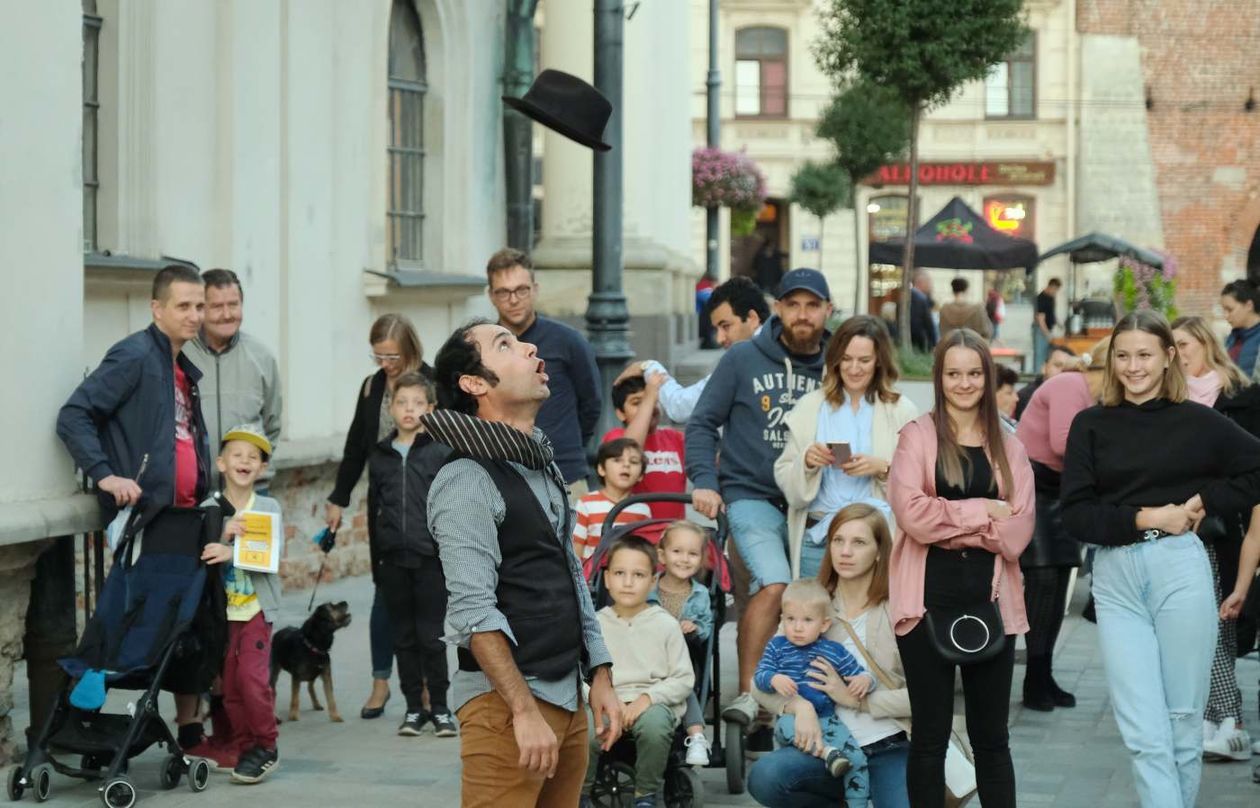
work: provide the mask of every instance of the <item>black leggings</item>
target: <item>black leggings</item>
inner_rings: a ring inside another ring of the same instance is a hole
[[[422,694],[427,683],[432,713],[447,713],[448,665],[445,645],[441,638],[444,625],[447,595],[442,568],[438,557],[424,557],[420,567],[406,567],[387,563],[378,565],[376,579],[385,599],[392,631],[401,687],[409,713],[422,711]]]
[[[1023,570],[1026,609],[1029,628],[1025,640],[1029,657],[1051,657],[1064,617],[1067,591],[1072,567],[1038,567]]]
[[[914,725],[907,767],[907,785],[911,808],[940,808],[945,798],[944,763],[952,725],[954,698],[955,666],[942,658],[933,646],[925,622],[921,622],[910,633],[897,639],[906,679]],[[1014,661],[1015,638],[1009,636],[1003,652],[988,662],[961,667],[968,733],[974,754],[979,798],[985,808],[1005,808],[1016,805],[1015,777],[1010,751],[1007,723]]]

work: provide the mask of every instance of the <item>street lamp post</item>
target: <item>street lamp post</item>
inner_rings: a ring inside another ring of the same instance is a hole
[[[719,0],[709,0],[709,12],[708,71],[706,79],[707,110],[706,131],[706,145],[712,148],[720,146],[720,107],[719,100],[720,74],[718,66],[718,36]],[[716,206],[706,208],[706,277],[715,282],[718,276],[719,210]]]
[[[605,400],[597,436],[618,425],[608,397],[613,381],[632,354],[628,340],[628,310],[622,288],[623,266],[623,162],[622,139],[624,30],[624,0],[594,0],[594,86],[611,102],[612,112],[604,131],[604,140],[612,149],[594,154],[593,197],[593,277],[586,315],[587,331],[595,353]]]

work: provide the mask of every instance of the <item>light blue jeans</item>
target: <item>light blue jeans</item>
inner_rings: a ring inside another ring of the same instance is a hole
[[[1193,808],[1200,787],[1203,743],[1202,720],[1209,689],[1210,666],[1217,639],[1217,621],[1212,576],[1206,552],[1196,534],[1188,533],[1148,542],[1099,549],[1094,559],[1093,586],[1104,667],[1117,724],[1131,756],[1135,783],[1142,808]]]

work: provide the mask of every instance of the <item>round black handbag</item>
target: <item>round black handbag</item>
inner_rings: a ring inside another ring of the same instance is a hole
[[[974,664],[992,659],[1003,651],[1007,641],[1000,613],[996,601],[988,601],[965,607],[949,606],[939,606],[928,608],[925,615],[925,622],[933,645],[945,661],[960,666]]]

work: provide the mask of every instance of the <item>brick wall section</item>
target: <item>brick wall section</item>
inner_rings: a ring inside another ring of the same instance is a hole
[[[272,481],[271,494],[281,503],[286,535],[286,546],[279,570],[285,591],[312,587],[324,556],[310,540],[323,527],[324,504],[333,487],[337,463],[280,471]],[[328,554],[321,581],[327,581],[370,572],[366,518],[366,472],[352,493],[349,506],[344,512],[342,527],[338,534],[336,548]]]
[[[21,664],[25,631],[25,619],[29,604],[30,583],[34,574],[34,565],[39,553],[48,546],[44,541],[0,547],[0,604],[5,605],[0,611],[0,765],[12,762],[19,743],[25,744],[13,735],[13,720],[10,714],[13,708],[13,682],[15,676],[25,676],[25,666]],[[26,725],[26,717],[22,717],[19,723]]]
[[[1260,104],[1260,71],[1254,49],[1260,38],[1260,18],[1255,0],[1076,0],[1078,32],[1135,36],[1141,45],[1143,72],[1154,103],[1147,116],[1166,247],[1179,260],[1178,303],[1182,313],[1210,314],[1222,285],[1245,272],[1247,251],[1260,223],[1260,107],[1250,113],[1243,111],[1250,87],[1254,87]]]

